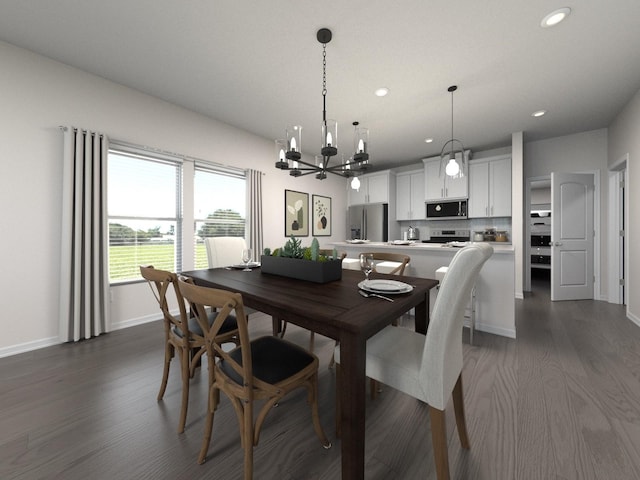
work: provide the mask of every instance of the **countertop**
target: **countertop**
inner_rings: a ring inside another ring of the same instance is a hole
[[[449,251],[453,253],[459,249],[459,247],[453,247],[449,245],[441,243],[428,243],[416,242],[409,245],[396,245],[389,242],[350,243],[346,242],[336,242],[332,244],[337,248],[347,248],[370,249],[373,247],[380,250],[401,251],[405,250],[416,253],[420,251],[426,253],[436,251],[445,252]],[[477,242],[478,243],[490,243],[494,249],[494,254],[514,254],[514,247],[511,243],[501,242]],[[475,242],[468,242],[471,244]]]

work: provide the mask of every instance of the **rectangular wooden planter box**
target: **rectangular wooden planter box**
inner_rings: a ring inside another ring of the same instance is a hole
[[[319,262],[301,259],[295,259],[286,257],[268,256],[261,256],[261,272],[271,274],[277,275],[318,283],[326,283],[341,279],[342,273],[342,260],[331,260],[324,262]]]

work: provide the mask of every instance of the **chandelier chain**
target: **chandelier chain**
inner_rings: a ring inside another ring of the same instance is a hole
[[[322,87],[323,85],[322,95],[325,96],[327,92],[326,87],[326,44],[323,44],[323,80]]]

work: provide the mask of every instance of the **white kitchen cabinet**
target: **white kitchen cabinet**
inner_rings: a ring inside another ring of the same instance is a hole
[[[426,215],[424,189],[424,182],[425,176],[423,170],[407,172],[396,174],[396,220],[403,220],[425,219]]]
[[[471,161],[469,167],[469,195],[468,218],[511,217],[511,156],[501,156],[488,159]]]
[[[360,183],[360,187],[357,191],[348,186],[348,206],[374,203],[389,203],[390,193],[390,182],[393,176],[390,171],[383,171],[359,176]],[[347,182],[350,186],[351,179]]]
[[[441,173],[440,169],[441,157],[434,157],[432,158],[423,159],[424,169],[425,201],[435,201],[445,199],[459,199],[468,197],[468,175],[455,178],[446,175],[443,168]],[[464,153],[469,159],[469,151]]]

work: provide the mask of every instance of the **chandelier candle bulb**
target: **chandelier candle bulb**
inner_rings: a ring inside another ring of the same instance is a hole
[[[285,152],[287,149],[287,144],[286,140],[282,139],[276,139],[275,142],[275,148],[277,157],[277,161],[274,167],[281,169],[288,169],[289,165],[287,161]]]

